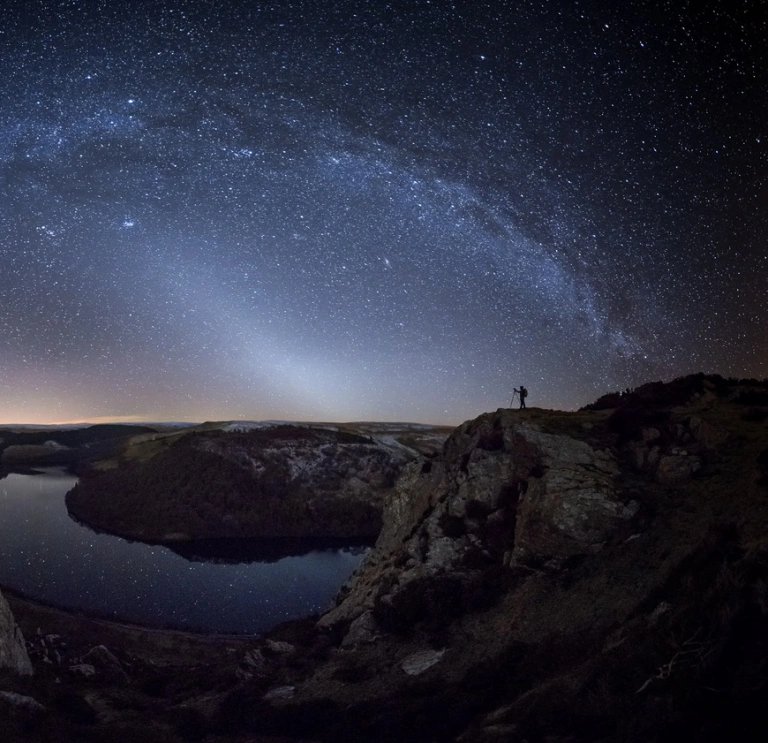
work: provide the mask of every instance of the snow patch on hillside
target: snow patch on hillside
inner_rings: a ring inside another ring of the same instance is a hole
[[[374,435],[373,438],[383,447],[392,451],[403,452],[411,456],[418,456],[419,452],[412,448],[402,443],[393,435]]]
[[[226,424],[221,427],[221,430],[227,432],[244,432],[257,429],[264,429],[284,425],[295,425],[288,421],[269,420],[267,421],[234,421]]]

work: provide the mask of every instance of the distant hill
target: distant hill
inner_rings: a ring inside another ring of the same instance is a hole
[[[18,433],[13,432],[6,429],[0,429],[0,438],[8,445],[36,445],[43,444],[48,441],[53,441],[63,446],[74,447],[84,446],[90,443],[145,433],[156,433],[156,429],[145,426],[118,424],[98,424],[80,428],[66,429],[51,429]]]
[[[319,424],[289,425],[278,422],[207,424],[175,433],[138,435],[126,443],[119,457],[96,463],[66,498],[71,515],[93,527],[147,542],[172,542],[220,538],[352,537],[373,538],[380,532],[383,498],[406,463],[422,456],[421,451],[432,452],[445,441],[447,430],[421,426],[415,429],[389,426],[384,435],[365,434],[373,424]]]
[[[130,462],[147,461],[188,435],[196,433],[218,431],[241,433],[253,430],[273,429],[280,426],[292,426],[305,429],[335,431],[367,437],[375,437],[383,446],[401,448],[411,453],[435,455],[453,429],[452,427],[413,423],[384,423],[376,422],[342,423],[269,421],[239,421],[211,421],[182,428],[166,430],[161,429],[132,437],[118,450],[92,463],[94,469],[103,471],[117,468]]]
[[[117,441],[133,435],[149,433],[157,433],[155,429],[144,426],[117,424],[102,424],[78,428],[57,428],[27,431],[20,431],[7,428],[0,428],[0,463],[6,466],[29,464],[45,465],[50,464],[73,463],[105,453],[113,448]]]

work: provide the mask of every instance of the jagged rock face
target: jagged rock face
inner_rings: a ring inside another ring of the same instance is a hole
[[[638,471],[651,476],[659,484],[670,487],[680,486],[703,472],[706,464],[729,439],[728,432],[694,414],[674,423],[662,422],[653,427],[642,427],[630,434],[623,447],[627,462]]]
[[[526,563],[564,558],[597,551],[614,535],[622,530],[638,512],[639,504],[634,500],[623,498],[617,484],[619,469],[613,454],[593,449],[589,444],[566,436],[541,433],[528,427],[524,427],[524,437],[528,443],[538,448],[545,472],[540,478],[529,478],[527,487],[520,486],[523,491],[519,502],[513,556],[516,561]]]
[[[23,636],[16,624],[13,615],[5,598],[0,593],[0,668],[8,668],[21,675],[31,675],[33,671],[31,662],[26,650]]]
[[[557,565],[569,557],[597,552],[605,543],[628,533],[628,527],[639,510],[639,503],[624,496],[618,484],[618,466],[613,455],[570,436],[545,432],[534,422],[506,409],[461,425],[447,441],[442,454],[436,460],[408,465],[397,484],[395,494],[386,505],[383,529],[375,550],[341,595],[340,603],[320,620],[323,625],[354,619],[369,610],[384,626],[394,615],[415,621],[420,617],[461,610],[462,596],[482,582],[483,571],[513,565]],[[467,603],[477,602],[477,596],[467,597]]]

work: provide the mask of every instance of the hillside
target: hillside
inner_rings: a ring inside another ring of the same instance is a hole
[[[385,500],[383,526],[375,548],[324,616],[280,628],[217,661],[158,674],[134,659],[130,684],[100,679],[69,681],[69,693],[92,709],[91,726],[77,729],[66,719],[58,732],[67,740],[105,740],[110,734],[148,742],[180,740],[272,742],[280,741],[461,742],[721,741],[766,727],[764,706],[768,668],[768,383],[699,376],[641,387],[629,395],[608,396],[581,412],[497,410],[459,426],[437,456],[409,462]],[[52,697],[53,681],[42,680],[22,687],[44,699]]]
[[[420,455],[417,451],[393,439],[316,426],[236,424],[215,428],[209,426],[181,434],[136,437],[125,450],[120,465],[86,475],[67,497],[68,510],[76,518],[96,528],[154,543],[223,538],[281,538],[292,537],[375,538],[380,529],[384,493],[392,488],[404,464]]]
[[[114,424],[99,424],[74,428],[55,427],[48,429],[26,431],[8,428],[0,428],[0,464],[8,468],[31,464],[43,465],[72,464],[102,457],[119,449],[131,437],[143,434],[157,434],[156,430],[147,426]]]

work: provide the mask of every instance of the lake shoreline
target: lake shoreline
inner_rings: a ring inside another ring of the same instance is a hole
[[[235,635],[203,633],[147,627],[133,623],[117,621],[91,616],[86,613],[49,606],[41,602],[21,596],[15,591],[2,587],[3,594],[26,641],[35,643],[40,636],[58,635],[65,639],[69,646],[86,651],[90,648],[101,645],[158,666],[183,668],[200,664],[216,664],[232,653],[240,654],[259,641],[263,635]],[[269,631],[281,632],[279,627]]]
[[[239,633],[220,633],[203,628],[195,629],[186,628],[168,623],[164,625],[145,623],[117,615],[112,616],[85,608],[50,602],[35,598],[16,588],[0,583],[0,591],[10,604],[25,606],[42,614],[48,613],[54,616],[65,615],[73,621],[87,621],[135,632],[176,635],[214,641],[222,641],[258,638],[270,630],[254,633],[245,632]]]
[[[189,633],[198,636],[253,637],[289,621],[313,616],[329,605],[361,560],[371,543],[319,540],[237,540],[193,541],[168,545],[151,545],[97,532],[71,518],[66,508],[65,496],[77,479],[58,467],[34,474],[12,473],[0,482],[0,585],[19,599],[72,615],[154,632]]]

